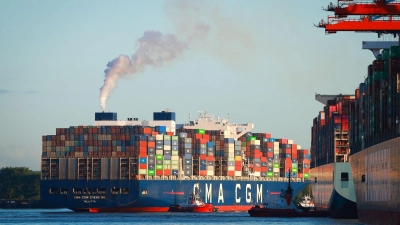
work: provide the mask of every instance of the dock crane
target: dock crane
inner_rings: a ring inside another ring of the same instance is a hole
[[[338,0],[337,6],[331,2],[326,9],[324,8],[325,11],[330,11],[334,12],[336,16],[341,17],[346,17],[349,15],[383,15],[387,16],[394,15],[399,15],[400,9],[400,2],[393,0],[376,0],[372,2],[361,2],[359,3],[352,0]]]
[[[383,34],[391,34],[395,37],[400,34],[400,2],[392,0],[375,0],[371,2],[356,2],[352,0],[338,0],[337,6],[332,3],[324,10],[328,11],[332,11],[336,14],[333,16],[328,16],[328,20],[326,22],[322,20],[315,26],[321,28],[325,28],[326,35],[327,34],[337,33],[339,31],[371,32],[377,33],[379,38]],[[349,16],[361,16],[357,18],[346,18]],[[400,36],[399,38],[399,46],[400,44]]]

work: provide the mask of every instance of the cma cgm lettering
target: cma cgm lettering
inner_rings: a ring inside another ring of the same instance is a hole
[[[241,204],[243,200],[243,202],[250,203],[254,202],[257,203],[263,203],[263,199],[262,198],[263,194],[262,188],[262,184],[256,184],[257,189],[256,187],[255,201],[253,201],[252,196],[252,185],[248,183],[245,186],[244,190],[242,190],[242,185],[238,182],[235,186],[234,191],[235,195],[234,197],[235,203]],[[205,187],[205,203],[213,203],[212,198],[212,183],[207,184],[206,182]],[[218,192],[217,203],[224,203],[224,190],[223,185],[224,184],[220,183],[218,188]],[[246,196],[243,199],[242,196]]]

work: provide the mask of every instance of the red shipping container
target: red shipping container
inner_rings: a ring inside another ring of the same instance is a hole
[[[164,175],[166,176],[170,176],[171,174],[171,170],[164,170]]]
[[[140,141],[139,144],[140,147],[147,147],[147,142],[145,141]]]
[[[304,168],[303,171],[305,173],[309,173],[309,168]]]
[[[139,156],[142,157],[147,157],[147,152],[145,153],[139,152]]]
[[[215,157],[213,156],[207,156],[207,161],[215,161]]]
[[[209,140],[203,139],[197,139],[197,143],[200,144],[206,144],[208,141]]]
[[[207,158],[206,154],[200,154],[200,160],[206,160]]]
[[[235,161],[235,166],[240,166],[241,168],[242,162],[240,161]]]
[[[235,175],[235,171],[227,171],[228,176],[234,176]]]
[[[268,158],[273,158],[273,152],[268,152],[267,155]]]
[[[154,148],[155,146],[155,142],[147,142],[147,147],[150,148]]]
[[[242,166],[240,165],[235,165],[235,171],[241,171],[242,170]]]
[[[326,120],[322,119],[320,121],[320,126],[324,126],[325,125],[325,121]]]
[[[261,167],[261,172],[267,172],[268,170],[268,168],[266,167]]]
[[[210,135],[208,134],[204,134],[203,137],[203,139],[210,140]]]
[[[254,167],[253,170],[257,172],[261,172],[261,167]]]
[[[147,164],[139,164],[140,169],[147,169]]]
[[[167,132],[166,131],[167,135],[174,136],[174,132]]]
[[[298,173],[298,178],[303,178],[303,173]]]
[[[267,145],[268,148],[273,148],[274,146],[274,142],[268,142]]]
[[[286,148],[285,151],[286,154],[291,154],[292,150],[290,148]]]
[[[195,139],[202,139],[202,134],[200,134],[196,133],[195,135]]]
[[[267,157],[261,157],[261,162],[267,162]],[[272,153],[272,152],[271,151],[271,153]]]
[[[163,170],[156,170],[156,175],[158,176],[162,176],[163,174]]]
[[[200,176],[206,176],[207,175],[207,171],[205,170],[200,170]]]

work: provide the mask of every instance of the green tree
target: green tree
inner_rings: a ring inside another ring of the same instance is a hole
[[[40,189],[40,172],[35,172],[30,170],[26,167],[6,167],[0,169],[0,199],[17,200],[38,200],[40,197],[39,193]]]

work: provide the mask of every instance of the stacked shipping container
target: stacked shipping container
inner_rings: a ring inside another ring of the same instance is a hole
[[[355,90],[356,97],[355,104],[351,107],[350,120],[351,133],[350,142],[350,147],[353,153],[359,152],[363,149],[399,136],[400,96],[400,46],[393,46],[389,49],[385,49],[372,64],[368,66],[368,75],[364,82]]]
[[[312,129],[312,140],[311,153],[312,157],[311,164],[312,168],[329,163],[336,162],[347,162],[349,151],[349,116],[352,106],[354,108],[355,96],[351,95],[339,95],[328,101],[324,107],[324,111],[320,111],[318,117],[314,118]]]

